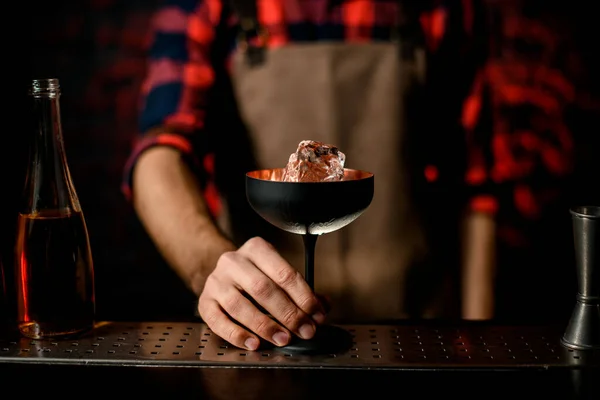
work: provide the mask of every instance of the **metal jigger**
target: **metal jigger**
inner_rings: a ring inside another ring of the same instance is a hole
[[[600,349],[600,206],[580,206],[570,209],[572,217],[578,289],[576,304],[565,332],[560,342],[567,347],[579,350]]]

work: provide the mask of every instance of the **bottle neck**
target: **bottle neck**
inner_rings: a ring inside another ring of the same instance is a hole
[[[25,195],[26,203],[24,213],[37,213],[46,210],[69,212],[79,210],[79,205],[70,175],[63,141],[60,104],[60,90],[57,83],[53,85],[54,80],[45,80],[43,81],[34,81],[30,94],[33,102],[33,135],[30,150],[30,161],[26,181]]]
[[[40,157],[62,157],[63,144],[61,118],[60,111],[59,93],[51,96],[44,95],[42,96],[33,96],[33,104],[34,120],[36,124],[33,144]]]

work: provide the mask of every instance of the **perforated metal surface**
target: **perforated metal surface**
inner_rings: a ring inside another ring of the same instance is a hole
[[[344,325],[354,336],[354,346],[348,352],[319,356],[302,356],[290,354],[281,349],[273,348],[255,352],[244,351],[230,345],[214,334],[203,323],[164,323],[160,322],[128,323],[105,322],[98,325],[96,329],[85,337],[70,340],[50,341],[19,338],[0,339],[0,362],[143,365],[264,367],[273,368],[372,368],[407,369],[422,368],[449,369],[496,368],[502,369],[600,366],[600,354],[596,352],[582,352],[565,349],[559,342],[560,332],[548,328],[532,327],[491,327],[481,326],[451,327],[372,325]]]

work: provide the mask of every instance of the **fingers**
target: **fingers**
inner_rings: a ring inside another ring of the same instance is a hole
[[[286,294],[302,312],[312,317],[316,322],[321,323],[324,319],[325,310],[303,277],[294,267],[290,266],[280,254],[267,242],[260,238],[253,238],[248,241],[239,249],[239,253],[246,257],[277,285],[284,290]],[[259,286],[258,289],[263,290],[267,290],[267,294],[270,294],[269,288],[264,288]],[[266,307],[261,301],[261,305]],[[260,300],[255,297],[258,302]]]
[[[259,347],[261,337],[279,347],[288,344],[292,337],[292,333],[304,339],[313,338],[316,329],[315,323],[323,323],[325,319],[325,310],[321,302],[308,285],[301,274],[286,262],[271,245],[262,239],[257,238],[249,241],[237,251],[225,253],[221,256],[214,271],[208,276],[198,303],[198,311],[200,316],[215,333],[235,346],[253,351]]]
[[[229,280],[234,280],[239,289],[234,296],[226,290],[215,292],[215,296],[221,306],[239,322],[243,323],[239,318],[246,320],[251,320],[258,308],[239,292],[239,290],[246,293],[276,320],[295,334],[304,339],[313,338],[315,331],[314,323],[307,314],[294,303],[282,289],[244,256],[233,252],[226,257],[230,258],[228,263],[227,276]],[[267,340],[272,341],[272,337],[263,337]]]
[[[211,329],[215,334],[237,347],[253,351],[257,350],[260,344],[258,337],[247,330],[243,327],[233,322],[224,312],[215,300],[209,299],[199,303],[199,312],[202,319]]]
[[[259,347],[259,340],[258,336],[278,346],[284,346],[290,342],[291,334],[271,318],[261,312],[235,288],[231,287],[222,294],[222,299],[216,299],[205,302],[199,308],[202,317],[215,333],[235,346],[253,351]]]
[[[267,277],[263,274],[247,260],[235,253],[231,253],[224,257],[216,271],[207,278],[204,290],[199,298],[198,307],[199,314],[204,321],[216,334],[236,346],[250,350],[256,350],[260,344],[259,337],[278,346],[284,346],[290,342],[292,336],[290,332],[261,310],[249,299],[245,295],[244,289],[240,290],[238,282],[231,279],[230,273],[239,279],[243,276],[254,273],[262,276],[263,280],[269,281]],[[290,300],[286,299],[288,303],[292,304]]]

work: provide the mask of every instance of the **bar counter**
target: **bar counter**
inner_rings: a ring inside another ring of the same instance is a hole
[[[600,398],[600,352],[571,350],[559,344],[563,327],[541,326],[498,326],[487,323],[469,323],[453,324],[429,322],[420,324],[404,323],[373,325],[340,325],[350,331],[354,340],[353,347],[344,353],[313,356],[289,354],[283,349],[267,347],[251,352],[231,346],[213,333],[203,322],[101,322],[89,333],[78,338],[55,340],[34,340],[22,338],[12,330],[4,334],[0,341],[0,376],[4,392],[8,386],[26,387],[28,393],[53,394],[82,398],[81,392],[72,391],[73,384],[85,388],[87,394],[116,397],[134,395],[180,394],[206,399],[398,398],[406,395],[422,397],[459,396],[463,398],[536,398],[576,399]]]

